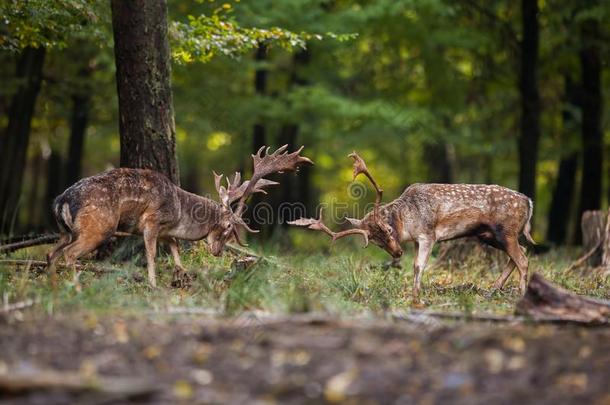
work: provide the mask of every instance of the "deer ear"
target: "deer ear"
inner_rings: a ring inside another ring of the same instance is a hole
[[[346,217],[346,220],[352,225],[357,228],[360,228],[362,224],[362,220],[361,219]]]

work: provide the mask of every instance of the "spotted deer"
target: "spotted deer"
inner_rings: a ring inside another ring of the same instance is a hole
[[[535,243],[530,234],[533,203],[527,196],[504,187],[496,185],[464,184],[413,184],[406,188],[400,197],[386,204],[381,204],[383,190],[378,185],[369,171],[364,160],[355,151],[348,156],[354,159],[353,179],[362,173],[369,179],[376,191],[375,207],[362,219],[347,218],[354,228],[334,233],[322,221],[322,212],[319,219],[299,219],[289,224],[324,232],[334,241],[349,235],[362,235],[366,247],[370,241],[387,251],[393,258],[391,264],[398,268],[403,251],[401,243],[411,241],[415,243],[413,298],[418,299],[422,276],[434,244],[438,242],[469,236],[476,236],[482,242],[505,252],[511,258],[506,268],[494,284],[494,289],[501,289],[516,266],[520,274],[519,285],[521,293],[525,292],[528,275],[528,261],[518,241],[521,234],[531,243]]]
[[[249,232],[259,232],[250,228],[242,218],[246,205],[246,200],[254,193],[266,193],[265,188],[279,183],[263,178],[273,173],[296,170],[301,164],[312,164],[312,160],[299,155],[303,147],[292,153],[288,153],[286,144],[271,154],[264,146],[253,156],[253,176],[242,183],[240,173],[236,172],[232,180],[227,179],[227,187],[221,185],[223,176],[215,173],[215,186],[220,198],[220,202],[185,191],[174,184],[165,176],[152,170],[123,168],[110,170],[97,175],[80,180],[57,197],[51,207],[61,232],[59,241],[47,257],[48,270],[53,274],[55,261],[63,254],[68,265],[74,268],[77,259],[96,248],[103,242],[118,232],[143,235],[147,262],[148,280],[152,287],[156,286],[155,259],[158,240],[168,243],[176,266],[183,270],[179,254],[177,239],[194,240],[207,239],[210,252],[216,256],[220,255],[226,243],[233,239],[242,244],[238,232],[242,228]]]

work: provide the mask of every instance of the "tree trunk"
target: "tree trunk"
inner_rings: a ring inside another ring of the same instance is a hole
[[[75,94],[72,98],[73,105],[72,109],[71,130],[69,145],[68,159],[66,165],[66,178],[65,185],[68,187],[76,182],[81,178],[82,172],[82,159],[84,147],[84,142],[86,130],[88,123],[90,94],[82,95]]]
[[[455,181],[454,170],[449,154],[448,145],[445,143],[430,143],[424,145],[424,157],[428,164],[428,181],[438,183],[452,183]]]
[[[278,220],[283,227],[288,227],[287,222],[295,220],[301,217],[307,217],[307,205],[311,205],[309,200],[310,196],[309,187],[310,174],[309,166],[299,169],[299,174],[290,174],[283,176],[279,187],[278,200],[275,205],[274,211],[278,213]],[[301,75],[300,68],[307,65],[310,60],[310,51],[306,49],[295,53],[293,57],[290,78],[288,86],[288,91],[292,90],[296,87],[309,85],[309,80]],[[293,122],[289,122],[282,125],[279,136],[279,145],[288,144],[289,150],[293,150],[302,145],[302,142],[297,141],[299,133],[299,125]],[[305,178],[301,178],[304,174]]]
[[[31,161],[30,178],[30,183],[31,191],[29,197],[27,213],[27,226],[28,230],[33,231],[39,229],[41,225],[40,217],[39,215],[40,209],[39,188],[40,190],[41,179],[45,170],[44,166],[45,160],[43,156],[43,152],[38,148],[37,152]]]
[[[587,264],[592,267],[597,267],[601,264],[602,258],[602,246],[605,235],[607,216],[606,212],[595,210],[584,212],[581,219],[581,227],[583,238],[584,255],[596,248],[596,252],[587,258]]]
[[[119,107],[119,126],[121,142],[120,164],[124,167],[146,168],[156,170],[164,174],[176,184],[180,183],[176,156],[175,129],[171,87],[171,73],[170,56],[168,40],[167,5],[165,0],[152,1],[144,0],[112,0],[111,4]]]
[[[270,230],[268,225],[273,222],[271,218],[267,218],[271,213],[259,209],[262,201],[262,196],[255,194],[250,198],[249,208],[246,214],[251,225],[255,223],[262,232],[262,237],[268,237]],[[260,117],[259,120],[255,123],[253,128],[252,149],[252,153],[256,153],[261,147],[266,145],[266,128]],[[266,67],[260,65],[256,67],[254,85],[256,94],[262,96],[266,94],[268,73]],[[260,64],[267,59],[267,47],[263,44],[259,44],[255,54],[255,61]]]
[[[553,193],[549,215],[547,234],[547,240],[557,245],[561,245],[566,242],[568,226],[570,222],[575,189],[577,167],[578,167],[578,152],[572,152],[567,155],[561,157],[556,184]],[[563,145],[567,144],[572,137],[572,130],[574,129],[576,120],[572,113],[572,108],[576,103],[573,85],[569,76],[565,76],[565,91],[566,105],[562,113],[563,121]]]
[[[45,53],[45,48],[25,48],[19,58],[17,64],[16,75],[22,82],[13,98],[9,109],[8,126],[0,143],[0,234],[9,230],[15,217],[20,196],[30,134],[31,124],[37,96],[39,92],[42,80],[42,71]]]
[[[583,156],[582,182],[581,191],[580,212],[583,213],[587,210],[596,210],[600,208],[602,188],[603,144],[601,125],[601,106],[602,102],[601,89],[601,65],[599,45],[599,35],[597,23],[591,19],[582,23],[581,32],[581,44],[580,57],[582,77],[582,91],[581,95],[582,123],[581,130],[582,134]]]
[[[547,320],[573,322],[592,324],[605,324],[609,322],[610,318],[610,302],[606,301],[600,301],[589,297],[579,296],[569,291],[554,285],[546,280],[538,273],[534,273],[529,282],[526,293],[522,299],[517,303],[516,310],[516,314],[530,316],[535,320]]]
[[[55,150],[51,150],[47,164],[47,177],[45,199],[45,226],[50,229],[55,229],[55,218],[52,212],[51,207],[54,200],[63,190],[62,185],[65,184],[62,174],[63,174],[63,161],[60,155]]]
[[[539,94],[537,84],[537,71],[539,42],[538,9],[537,0],[522,0],[522,11],[523,37],[521,43],[521,61],[519,86],[521,102],[521,134],[519,140],[519,190],[535,201],[537,163],[540,132],[540,109]]]

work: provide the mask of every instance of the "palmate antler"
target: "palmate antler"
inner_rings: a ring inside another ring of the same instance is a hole
[[[236,216],[241,216],[247,207],[245,203],[249,196],[261,188],[262,182],[269,182],[264,177],[277,172],[295,171],[300,164],[314,164],[310,159],[299,155],[303,148],[303,146],[296,151],[292,153],[287,152],[288,145],[284,145],[272,153],[269,153],[270,148],[261,147],[256,154],[252,154],[254,168],[252,177],[244,189],[235,212]]]
[[[329,229],[322,221],[322,210],[321,208],[319,219],[309,218],[301,218],[297,220],[288,222],[289,225],[293,225],[298,226],[305,227],[312,230],[322,231],[331,237],[333,242],[337,240],[346,236],[357,234],[362,235],[364,239],[365,243],[364,247],[368,247],[368,232],[362,229],[351,229],[343,231],[338,232],[334,232]]]
[[[226,178],[227,183],[227,187],[222,186],[221,182],[224,175],[213,172],[215,179],[215,186],[220,198],[221,202],[225,207],[230,208],[231,204],[240,199],[243,195],[250,182],[249,179],[240,184],[241,178],[241,173],[235,172],[233,179]],[[260,193],[267,194],[265,188],[271,186],[280,184],[277,182],[265,179],[262,179],[257,182],[256,186],[252,189],[252,193]]]
[[[311,160],[305,157],[299,156],[303,147],[292,153],[286,153],[288,145],[284,145],[272,153],[268,153],[270,148],[267,148],[264,156],[265,147],[261,147],[256,154],[252,155],[254,167],[254,170],[252,178],[241,183],[241,173],[237,172],[234,175],[232,180],[227,177],[227,186],[222,186],[222,181],[223,175],[214,172],[215,182],[215,186],[220,198],[222,205],[231,212],[232,221],[246,229],[249,232],[255,233],[259,231],[250,228],[241,217],[245,209],[245,202],[252,194],[257,193],[267,194],[265,188],[280,183],[262,178],[275,172],[292,171],[296,170],[299,165],[304,163],[313,164]],[[235,238],[240,245],[244,245],[240,239],[237,230],[233,229],[232,231]],[[237,208],[233,210],[231,205],[237,201],[239,201]]]

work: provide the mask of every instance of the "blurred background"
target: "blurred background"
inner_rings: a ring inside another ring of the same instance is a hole
[[[522,191],[535,199],[534,239],[557,244],[578,243],[581,211],[607,207],[609,195],[608,110],[610,44],[610,2],[581,0],[504,1],[494,0],[296,0],[200,1],[168,1],[177,151],[182,188],[215,198],[212,170],[227,174],[251,171],[250,154],[261,145],[306,145],[304,154],[315,161],[315,166],[281,177],[282,185],[264,199],[277,209],[281,202],[302,202],[312,217],[318,202],[357,204],[375,199],[371,189],[362,199],[350,194],[351,162],[346,155],[355,149],[363,156],[383,189],[386,202],[398,196],[407,185],[417,182],[495,183]],[[0,168],[3,180],[0,235],[6,236],[55,230],[49,207],[53,198],[78,179],[119,165],[118,105],[109,3],[78,0],[63,2],[6,2],[2,7],[4,21],[0,21]],[[306,48],[280,46],[262,41],[241,53],[191,53],[178,24],[192,24],[202,14],[248,27],[281,28],[296,33],[306,33]],[[273,241],[284,240],[285,228],[277,224],[264,226],[261,238]],[[23,92],[23,82],[35,83]]]

